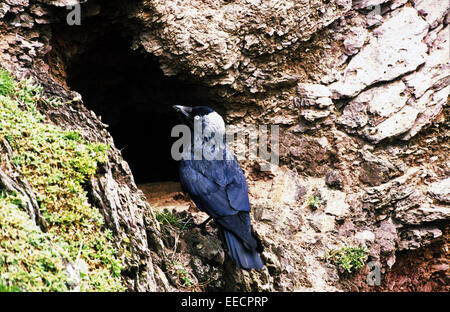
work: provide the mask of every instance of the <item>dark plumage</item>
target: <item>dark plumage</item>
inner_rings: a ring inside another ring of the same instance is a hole
[[[249,269],[259,269],[264,267],[259,254],[263,249],[259,240],[253,235],[250,217],[250,205],[248,195],[248,187],[242,171],[233,154],[227,149],[224,140],[225,126],[221,117],[209,107],[191,107],[174,106],[184,123],[193,129],[194,120],[201,121],[204,134],[200,139],[202,143],[201,148],[205,149],[205,144],[209,144],[208,149],[217,153],[214,159],[204,157],[200,160],[194,160],[193,156],[190,160],[182,159],[179,164],[180,180],[183,191],[188,193],[198,208],[206,213],[214,219],[223,235],[224,242],[231,257],[240,268]],[[193,133],[191,156],[194,152],[194,134]]]

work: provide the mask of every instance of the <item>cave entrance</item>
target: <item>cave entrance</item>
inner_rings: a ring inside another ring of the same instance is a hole
[[[204,98],[205,93],[199,87],[171,77],[166,77],[160,69],[157,61],[139,52],[130,49],[131,41],[118,35],[110,34],[98,39],[80,55],[74,56],[67,68],[67,82],[70,88],[80,93],[87,108],[92,110],[101,117],[103,122],[109,125],[109,131],[113,137],[116,147],[120,149],[124,158],[129,164],[137,184],[148,184],[149,182],[178,181],[178,163],[171,158],[171,147],[176,138],[171,138],[171,130],[179,121],[171,106],[176,105],[185,105],[189,106],[204,105],[209,105],[210,101]]]

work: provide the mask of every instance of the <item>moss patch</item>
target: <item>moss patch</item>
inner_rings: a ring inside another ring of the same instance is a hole
[[[0,261],[1,279],[0,290],[5,291],[26,291],[30,290],[39,291],[64,291],[68,290],[66,284],[67,277],[65,273],[65,268],[62,260],[69,257],[65,251],[68,246],[49,233],[42,233],[40,229],[34,224],[26,212],[20,209],[20,199],[13,194],[8,194],[5,192],[0,192]]]
[[[7,71],[5,71],[0,69],[0,95],[6,96],[11,93],[14,89],[14,81]]]
[[[16,83],[7,74],[7,79],[0,80],[0,141],[6,139],[13,149],[12,162],[26,178],[37,196],[41,212],[49,227],[48,233],[41,233],[50,246],[59,246],[56,252],[59,257],[67,257],[72,264],[78,256],[88,265],[88,274],[84,274],[80,287],[81,291],[118,291],[125,290],[120,278],[121,264],[112,245],[111,232],[104,228],[104,221],[99,211],[88,203],[87,194],[83,187],[84,183],[96,172],[98,165],[107,161],[108,145],[85,142],[78,132],[65,130],[43,122],[43,116],[36,110],[36,104],[40,101],[61,104],[57,99],[48,99],[43,96],[41,87],[28,78]],[[19,261],[14,265],[0,263],[0,281],[9,287],[16,286],[28,291],[53,290],[66,290],[64,279],[59,262],[49,256],[49,261],[55,265],[39,269],[27,262]],[[29,256],[24,254],[27,245],[33,250],[33,243],[22,239],[20,235],[11,235],[15,228],[8,222],[2,230],[2,236],[24,247],[22,251],[14,249],[11,244],[0,247],[0,254],[24,260]],[[4,193],[4,198],[0,205],[2,210],[9,215],[12,223],[14,214],[23,221],[24,215],[19,213],[18,199],[12,195]],[[12,277],[13,270],[30,277],[35,275],[47,280],[44,275],[48,273],[56,279],[51,285],[24,282],[28,279]],[[45,254],[46,247],[39,247],[40,253]],[[0,70],[0,77],[6,77],[5,71]],[[0,164],[4,168],[12,167],[6,163]],[[9,88],[11,80],[14,88]]]

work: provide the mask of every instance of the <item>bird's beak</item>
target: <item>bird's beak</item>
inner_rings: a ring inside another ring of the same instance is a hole
[[[184,117],[188,119],[191,117],[192,108],[191,107],[176,105],[173,106],[173,107],[177,113],[178,113]]]

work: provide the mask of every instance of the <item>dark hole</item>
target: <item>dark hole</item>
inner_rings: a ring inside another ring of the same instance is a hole
[[[114,35],[110,35],[100,39],[82,54],[73,58],[67,70],[68,78],[68,85],[82,95],[85,105],[102,117],[102,121],[110,126],[109,130],[114,139],[116,147],[122,150],[122,155],[129,164],[132,170],[137,183],[178,180],[178,163],[171,158],[171,147],[176,138],[171,138],[171,130],[179,121],[171,105],[207,105],[211,102],[203,98],[204,93],[200,87],[188,84],[178,79],[164,76],[156,61],[149,57],[145,57],[141,52],[130,50],[130,41]]]
[[[3,17],[4,22],[7,24],[12,24],[14,21],[16,17],[16,14],[12,12],[7,12]]]

